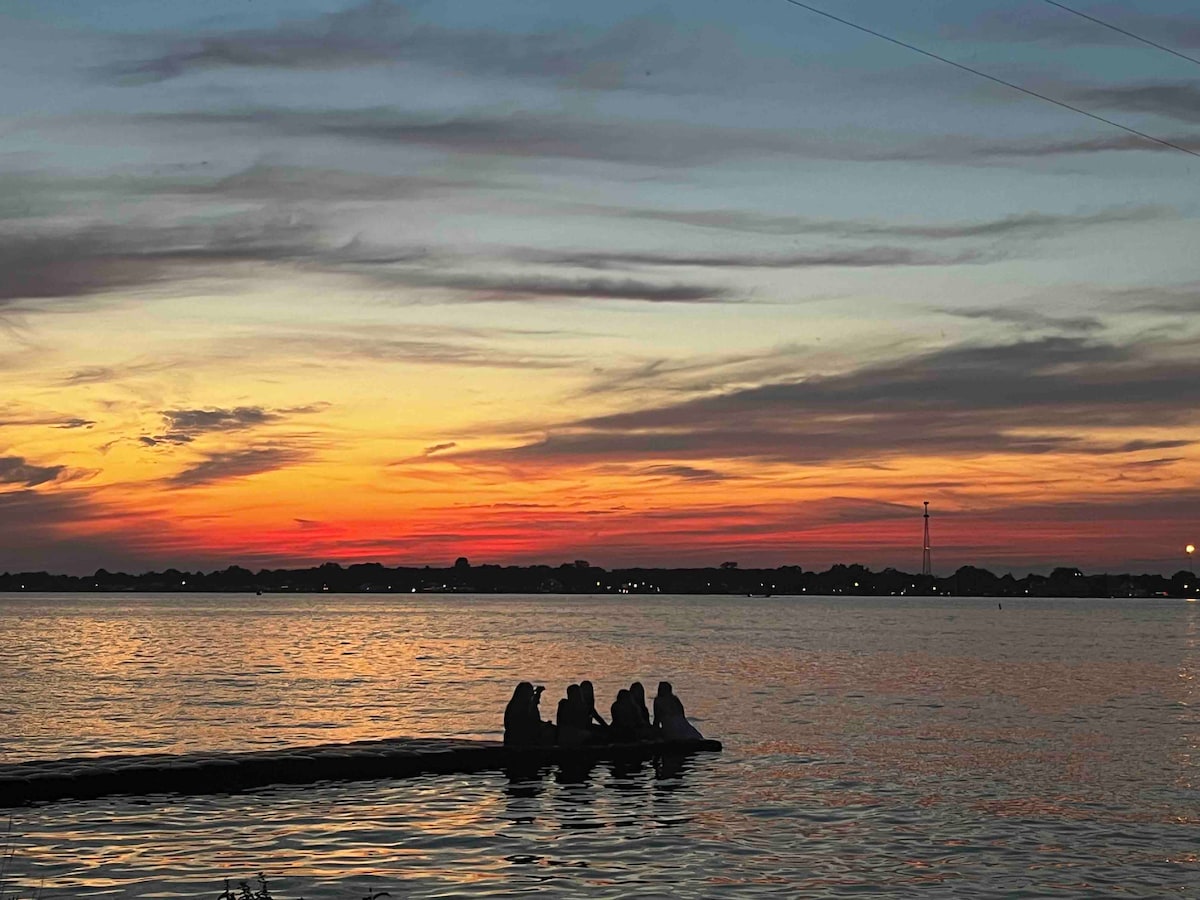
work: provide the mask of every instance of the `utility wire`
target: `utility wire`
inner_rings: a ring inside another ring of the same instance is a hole
[[[1042,0],[1047,4],[1099,25],[1182,59],[1200,65],[1200,58],[1193,57],[1143,37],[1137,34],[1061,3],[1056,0]]]
[[[1199,158],[1200,152],[1151,135],[1089,111],[977,69],[838,16],[798,0],[783,0],[792,5],[938,61],[975,75],[979,77],[1118,129],[1153,143]]]

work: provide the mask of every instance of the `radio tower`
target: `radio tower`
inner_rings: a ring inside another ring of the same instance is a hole
[[[932,576],[930,539],[929,524],[929,501],[924,501],[924,533],[923,546],[922,569],[922,575],[928,576]]]

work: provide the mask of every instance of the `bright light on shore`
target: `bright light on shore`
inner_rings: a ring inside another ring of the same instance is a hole
[[[1195,552],[1195,547],[1192,543],[1185,546],[1185,552],[1190,555]]]

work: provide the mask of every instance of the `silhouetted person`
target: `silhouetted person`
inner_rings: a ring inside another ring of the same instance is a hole
[[[646,704],[646,696],[644,686],[639,682],[633,682],[629,689],[631,698],[637,709],[642,725],[647,728],[651,727],[651,716]]]
[[[687,720],[682,703],[674,693],[670,682],[663,681],[659,683],[657,695],[654,700],[654,726],[666,740],[702,740],[702,734]]]
[[[588,724],[595,740],[604,740],[608,724],[599,714],[595,707],[594,687],[590,680],[583,680],[580,685],[583,704],[588,714]]]
[[[608,735],[613,742],[631,742],[637,740],[642,729],[642,723],[638,709],[629,689],[620,689],[611,707],[611,723]]]
[[[504,719],[504,742],[506,746],[535,746],[546,742],[547,728],[553,727],[541,720],[539,703],[542,687],[535,688],[530,682],[522,682],[517,685],[505,710]]]
[[[587,743],[590,738],[590,721],[580,685],[572,684],[567,687],[567,697],[559,701],[556,714],[558,744],[564,746],[577,746]]]

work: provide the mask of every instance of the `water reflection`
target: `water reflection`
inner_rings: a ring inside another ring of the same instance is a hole
[[[0,749],[9,759],[126,750],[272,746],[402,734],[495,735],[512,684],[524,677],[561,687],[603,659],[612,677],[597,681],[597,695],[608,699],[632,678],[675,680],[705,730],[726,741],[724,755],[254,792],[246,795],[69,803],[17,812],[14,866],[23,897],[45,882],[44,897],[154,896],[161,899],[216,896],[224,876],[236,881],[265,870],[279,896],[339,900],[382,889],[402,897],[691,897],[1000,896],[1041,893],[1065,897],[1186,895],[1200,878],[1196,853],[1200,608],[1156,603],[1023,602],[999,617],[985,603],[641,598],[634,602],[579,598],[580,616],[560,617],[556,598],[403,598],[239,599],[204,598],[203,609],[180,608],[180,598],[54,601],[22,607],[0,597],[0,692],[6,717]],[[252,662],[230,667],[220,653],[249,634],[275,635]],[[672,671],[660,671],[663,647],[682,647]],[[123,633],[103,658],[93,636]],[[580,635],[579,620],[613,624]]]

